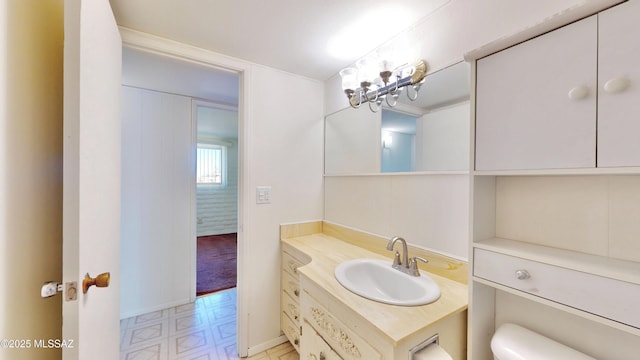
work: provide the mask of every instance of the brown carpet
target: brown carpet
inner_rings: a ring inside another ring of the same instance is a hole
[[[219,235],[203,236],[197,238],[197,294],[198,296],[230,288],[235,287],[237,283],[237,233]]]

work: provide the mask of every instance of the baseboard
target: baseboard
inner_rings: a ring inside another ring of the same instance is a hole
[[[277,338],[263,343],[258,345],[254,346],[248,348],[248,356],[252,356],[259,353],[263,352],[288,341],[287,337],[285,335],[281,335],[281,336]]]

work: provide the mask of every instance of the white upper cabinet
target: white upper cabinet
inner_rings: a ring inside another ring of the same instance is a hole
[[[476,142],[476,170],[556,169],[594,167],[596,159],[597,16],[592,16],[484,58],[477,61]]]
[[[640,1],[629,1],[599,14],[598,92],[598,167],[631,166],[640,166],[640,115],[640,75],[640,47],[637,37],[640,32]]]
[[[595,15],[481,59],[477,61],[476,138],[476,170],[565,169],[580,168],[640,167],[640,118],[632,115],[640,113],[640,48],[634,41],[634,34],[640,33],[640,1],[630,1]]]

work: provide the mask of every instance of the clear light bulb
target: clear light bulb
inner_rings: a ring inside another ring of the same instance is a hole
[[[351,67],[343,69],[339,72],[342,82],[342,88],[345,92],[349,90],[354,91],[359,86],[358,79],[358,69]]]
[[[393,57],[393,49],[389,46],[381,46],[377,51],[379,67],[379,74],[381,78],[385,85],[389,82],[389,78],[391,77],[395,65]]]
[[[373,83],[378,76],[378,72],[377,61],[371,58],[363,58],[356,62],[356,66],[358,69],[358,75],[357,77],[361,87],[366,88],[370,88]]]

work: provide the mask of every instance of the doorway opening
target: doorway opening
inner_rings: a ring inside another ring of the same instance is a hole
[[[244,81],[243,68],[233,70],[216,66],[212,63],[192,60],[188,57],[136,46],[127,47],[126,42],[123,51],[122,83],[123,87],[123,160],[128,166],[123,169],[122,195],[123,203],[121,261],[121,319],[140,319],[165,310],[192,306],[196,300],[208,303],[214,301],[204,298],[196,299],[197,241],[196,161],[198,138],[194,112],[214,110],[234,113],[235,140],[229,140],[230,136],[218,132],[208,136],[214,140],[209,146],[219,152],[235,153],[235,170],[226,162],[226,174],[215,174],[206,180],[219,187],[235,182],[236,192],[234,199],[236,221],[234,227],[222,233],[237,233],[237,254],[242,252],[244,235],[242,231],[242,208],[240,204],[242,184],[242,146],[243,136],[241,131],[245,104],[241,101],[240,83]],[[243,311],[242,283],[229,301],[234,303],[225,319],[237,324],[238,332],[233,334],[239,354],[246,356],[246,316]],[[242,268],[242,256],[236,255],[237,268]]]
[[[217,103],[194,100],[192,114],[194,118],[192,122],[196,124],[196,214],[197,224],[196,228],[197,240],[196,263],[196,295],[200,296],[235,287],[237,283],[237,239],[238,217],[238,117],[237,107]]]

